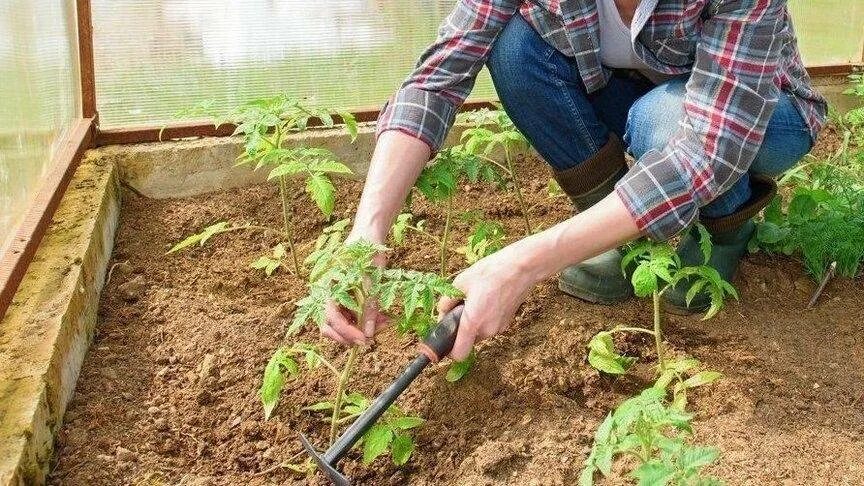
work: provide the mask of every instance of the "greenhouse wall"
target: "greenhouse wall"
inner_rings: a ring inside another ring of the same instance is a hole
[[[378,107],[400,84],[421,52],[434,37],[439,22],[445,17],[456,0],[324,0],[309,2],[303,0],[230,2],[219,0],[93,0],[98,106],[103,128],[174,122],[178,112],[199,102],[213,100],[223,109],[254,97],[285,91],[295,96],[309,96],[326,105],[351,109]],[[860,62],[864,19],[864,2],[791,0],[791,6],[807,64],[814,65]],[[490,81],[484,71],[473,94],[474,100],[495,96]]]
[[[12,40],[0,45],[0,117],[4,122],[0,132],[0,255],[5,251],[40,187],[42,179],[51,168],[51,161],[62,137],[80,114],[80,107],[75,4],[74,0],[7,0],[0,3],[0,38]]]

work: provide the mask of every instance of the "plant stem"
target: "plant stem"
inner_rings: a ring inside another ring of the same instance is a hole
[[[621,326],[620,327],[616,327],[611,330],[611,332],[636,332],[650,334],[654,336],[655,332],[651,330],[639,327],[635,327]]]
[[[289,198],[288,189],[287,176],[279,176],[279,185],[283,216],[283,221],[285,232],[286,243],[288,244],[294,267],[295,275],[300,276],[301,272],[300,266],[293,239],[293,228],[291,218],[290,209],[291,203]]]
[[[352,372],[358,353],[358,346],[354,345],[351,349],[338,381],[333,411],[331,417],[330,444],[332,445],[336,439],[336,434],[339,422],[342,404],[346,388]],[[366,296],[364,290],[361,288],[356,290],[355,298],[361,311],[357,316],[357,322],[362,322],[363,317],[361,309],[365,309]]]
[[[336,395],[334,401],[334,406],[331,418],[330,442],[331,446],[335,442],[341,408],[346,387],[351,375],[358,352],[358,346],[352,346],[349,352],[348,357],[338,381],[337,386]]]
[[[505,158],[507,165],[520,207],[524,221],[526,232],[526,236],[530,236],[533,232],[531,226],[528,215],[528,208],[525,202],[517,175],[511,158],[509,148],[504,147],[505,154]]]
[[[658,368],[662,374],[664,368],[664,364],[662,344],[661,317],[660,306],[660,291],[654,291],[653,296],[654,320],[654,335],[658,364]]]
[[[440,247],[440,260],[441,258],[440,274],[442,277],[446,277],[447,266],[448,246],[448,242],[453,209],[453,199],[452,197],[447,200],[446,207],[445,225],[443,231]]]

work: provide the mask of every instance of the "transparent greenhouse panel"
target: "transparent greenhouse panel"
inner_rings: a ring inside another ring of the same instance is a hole
[[[313,97],[318,102],[341,108],[377,108],[393,93],[409,72],[419,54],[434,38],[437,26],[454,4],[454,0],[279,0],[247,0],[239,3],[220,0],[92,0],[98,108],[103,126],[158,124],[172,121],[175,113],[200,101],[214,100],[221,109],[245,100],[284,91],[292,95]],[[474,97],[490,97],[493,92],[488,77],[484,74]]]
[[[457,0],[244,0],[92,0],[99,110],[103,127],[173,122],[175,113],[205,100],[214,100],[223,109],[248,99],[283,91],[295,96],[309,96],[322,103],[341,108],[377,108],[394,91],[412,67],[419,53],[433,40],[437,26]],[[812,65],[860,61],[864,20],[864,0],[790,0],[806,62]],[[475,99],[495,96],[485,71],[474,93]]]
[[[806,66],[861,63],[864,58],[862,52],[864,48],[864,0],[789,0],[788,4],[790,8]]]
[[[50,162],[60,139],[80,112],[78,81],[75,0],[4,0],[0,5],[0,96],[0,197],[0,255],[6,249],[40,187],[43,176],[50,170]]]

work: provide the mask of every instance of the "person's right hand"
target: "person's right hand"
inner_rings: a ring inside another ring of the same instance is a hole
[[[375,300],[370,299],[365,302],[363,311],[358,320],[354,313],[333,301],[328,303],[326,309],[326,324],[320,328],[322,334],[344,345],[367,345],[371,343],[376,331],[389,323],[388,317],[380,311]],[[386,256],[380,253],[374,260],[375,264],[381,267],[386,266]],[[347,244],[362,238],[350,235],[346,239]]]

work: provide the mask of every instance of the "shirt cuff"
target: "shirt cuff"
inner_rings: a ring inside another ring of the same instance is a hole
[[[404,87],[397,92],[383,107],[377,121],[377,137],[387,130],[397,130],[420,139],[427,144],[434,154],[440,149],[450,128],[453,124],[456,108],[453,104],[435,93],[412,87]]]
[[[698,206],[692,193],[692,185],[689,180],[677,166],[672,156],[662,154],[656,150],[646,153],[616,185],[616,192],[629,211],[639,229],[649,238],[660,241],[669,239],[688,227],[698,216]]]

